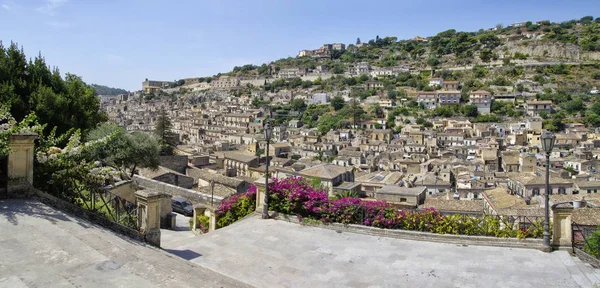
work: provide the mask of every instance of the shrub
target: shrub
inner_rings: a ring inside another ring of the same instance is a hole
[[[202,232],[203,233],[208,233],[209,231],[209,225],[210,217],[204,215],[201,215],[197,216],[197,222],[199,223],[200,229]],[[190,219],[189,223],[190,225],[190,230],[192,229],[193,225],[193,219]]]
[[[599,252],[600,240],[600,225],[597,230],[593,232],[590,236],[586,237],[585,245],[584,248],[585,252],[586,252],[593,256],[598,257],[600,250]]]
[[[221,228],[229,225],[239,220],[255,211],[256,205],[256,197],[257,187],[253,185],[246,193],[240,194],[235,194],[223,200],[220,205],[219,209],[217,209],[216,214],[217,219],[216,228]]]
[[[274,179],[268,188],[271,192],[269,202],[272,210],[282,213],[295,215],[304,223],[310,223],[316,221],[328,223],[356,224],[382,228],[411,230],[444,234],[453,234],[524,238],[529,237],[541,237],[543,230],[541,220],[530,224],[526,227],[517,227],[515,220],[507,216],[444,215],[432,209],[426,209],[422,211],[407,211],[399,210],[384,201],[368,201],[342,195],[330,200],[326,191],[322,189],[315,189],[307,180],[297,177],[291,177],[284,179]]]

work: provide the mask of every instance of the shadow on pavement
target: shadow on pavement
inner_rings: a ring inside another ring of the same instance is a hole
[[[167,252],[173,254],[186,260],[191,260],[202,256],[202,255],[196,252],[192,251],[188,249],[184,250],[165,249],[163,250]]]

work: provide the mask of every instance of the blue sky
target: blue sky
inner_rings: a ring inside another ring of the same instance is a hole
[[[147,0],[0,0],[0,39],[6,47],[11,40],[23,46],[28,56],[35,56],[40,51],[50,65],[59,67],[61,71],[77,74],[87,82],[138,91],[144,78],[159,80],[171,80],[190,77],[207,76],[229,71],[236,65],[260,64],[281,58],[296,55],[300,49],[315,49],[325,43],[341,42],[347,44],[355,42],[358,36],[364,41],[380,36],[397,36],[400,40],[417,36],[429,36],[448,29],[471,31],[519,21],[538,20],[564,21],[590,15],[600,17],[600,5],[597,0],[510,0],[430,1],[282,0],[173,0],[169,1]]]

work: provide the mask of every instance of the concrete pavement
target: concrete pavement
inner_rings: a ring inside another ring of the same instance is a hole
[[[459,245],[385,238],[305,226],[277,220],[263,220],[254,216],[222,229],[187,240],[185,244],[174,247],[165,247],[172,251],[191,251],[203,256],[188,259],[194,263],[258,287],[498,287],[592,287],[594,283],[600,283],[598,270],[594,269],[563,251],[559,251],[547,254],[536,250],[526,249]]]
[[[185,287],[250,287],[250,286],[213,271],[201,267],[161,250],[123,236],[84,220],[68,215],[34,200],[0,200],[0,287]],[[196,258],[203,256],[190,250],[187,254]]]

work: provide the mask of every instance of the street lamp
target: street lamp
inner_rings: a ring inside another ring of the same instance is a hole
[[[551,252],[550,240],[549,223],[549,194],[551,193],[549,181],[550,161],[550,155],[556,140],[556,136],[549,131],[545,130],[541,136],[542,148],[546,154],[546,168],[545,207],[545,216],[543,238],[543,244],[544,246],[543,251],[547,252]]]
[[[266,123],[264,127],[264,134],[266,142],[266,163],[265,184],[264,203],[262,217],[263,219],[267,219],[269,218],[268,209],[268,202],[269,194],[268,190],[269,178],[269,143],[271,139],[273,130],[271,125],[270,123]]]

